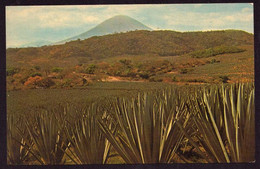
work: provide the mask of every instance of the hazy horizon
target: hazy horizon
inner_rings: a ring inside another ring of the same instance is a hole
[[[253,5],[250,3],[227,3],[223,4],[170,4],[148,5],[93,5],[61,6],[6,6],[6,43],[7,47],[14,47],[38,41],[48,41],[55,42],[69,38],[89,30],[107,19],[117,15],[126,15],[134,19],[135,19],[154,30],[171,30],[183,32],[188,31],[201,31],[216,30],[233,29],[242,30],[250,33],[254,33],[253,26]]]

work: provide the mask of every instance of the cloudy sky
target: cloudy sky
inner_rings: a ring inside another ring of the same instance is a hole
[[[13,47],[32,42],[42,40],[55,42],[66,39],[84,32],[92,28],[107,19],[116,15],[127,15],[154,29],[163,29],[181,31],[198,31],[230,29],[238,29],[253,33],[253,4],[247,3],[228,3],[224,4],[172,4],[150,5],[103,5],[57,6],[6,6],[6,33],[7,47]]]

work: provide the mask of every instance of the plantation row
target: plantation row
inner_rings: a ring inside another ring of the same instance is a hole
[[[199,87],[195,90],[189,89],[181,90],[177,87],[150,93],[141,93],[136,97],[111,99],[103,103],[92,103],[81,109],[69,105],[63,106],[58,106],[51,110],[44,110],[32,113],[16,114],[8,114],[7,149],[8,164],[100,164],[123,163],[163,163],[186,162],[225,162],[249,162],[255,160],[255,121],[254,84],[234,84],[222,86]]]

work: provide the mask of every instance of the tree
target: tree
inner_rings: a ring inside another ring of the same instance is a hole
[[[88,74],[94,74],[96,67],[96,65],[95,64],[91,64],[86,68],[85,72]]]
[[[227,77],[229,76],[223,75],[225,76],[219,76],[222,82],[224,83],[228,83],[228,80],[231,80]]]

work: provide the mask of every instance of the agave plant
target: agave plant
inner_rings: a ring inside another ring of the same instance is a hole
[[[114,148],[124,160],[127,163],[168,163],[172,161],[172,158],[175,152],[178,148],[184,136],[177,126],[175,122],[178,121],[185,127],[189,118],[184,110],[184,102],[180,102],[177,94],[167,90],[163,92],[162,97],[159,97],[154,94],[147,93],[143,95],[139,94],[137,99],[128,100],[124,99],[117,99],[114,105],[116,114],[116,121],[118,121],[119,130],[115,133],[101,120],[99,120],[99,126],[107,138]]]
[[[208,160],[211,162],[248,162],[254,160],[255,143],[254,118],[255,111],[254,106],[254,90],[253,86],[240,84],[238,85],[233,85],[230,89],[228,88],[212,89],[210,91],[204,90],[203,95],[196,95],[195,98],[191,99],[189,110],[192,114],[192,118],[190,118],[190,124],[194,124],[198,131],[196,136],[199,140],[199,146],[187,133],[187,127],[184,131],[187,137],[190,141],[199,151],[201,146],[206,151]]]
[[[13,115],[9,115],[7,119],[7,125],[8,123],[7,132],[7,158],[8,164],[20,165],[27,164],[30,158],[30,156],[29,151],[24,147],[31,147],[32,145],[32,143],[29,137],[28,138],[28,133],[21,129],[23,128],[20,122],[21,122],[19,117],[18,120],[15,120]],[[26,139],[27,141],[27,142],[25,141]]]
[[[47,111],[43,111],[45,112],[36,113],[35,118],[35,122],[30,122],[32,121],[25,120],[26,127],[29,133],[34,145],[32,149],[29,150],[32,155],[42,164],[46,165],[47,164],[64,164],[65,162],[65,157],[64,159],[66,149],[67,149],[69,143],[65,135],[63,128],[60,127],[59,124],[54,115]]]
[[[71,154],[67,153],[68,157],[77,164],[106,164],[110,150],[110,144],[103,134],[102,134],[97,125],[97,121],[96,119],[99,114],[99,109],[96,104],[92,104],[82,113],[82,117],[73,125],[69,127],[69,126],[66,127],[67,135],[68,139],[69,139],[71,144],[69,148],[70,153]],[[108,115],[104,113],[102,117],[106,120],[106,125],[107,123],[112,131],[112,123],[110,123]]]
[[[230,158],[232,162],[251,162],[255,160],[255,121],[254,88],[251,84],[246,84],[248,85],[242,84],[231,86],[230,90],[223,90],[224,110],[224,118],[226,135],[228,144],[228,148],[230,152]]]

